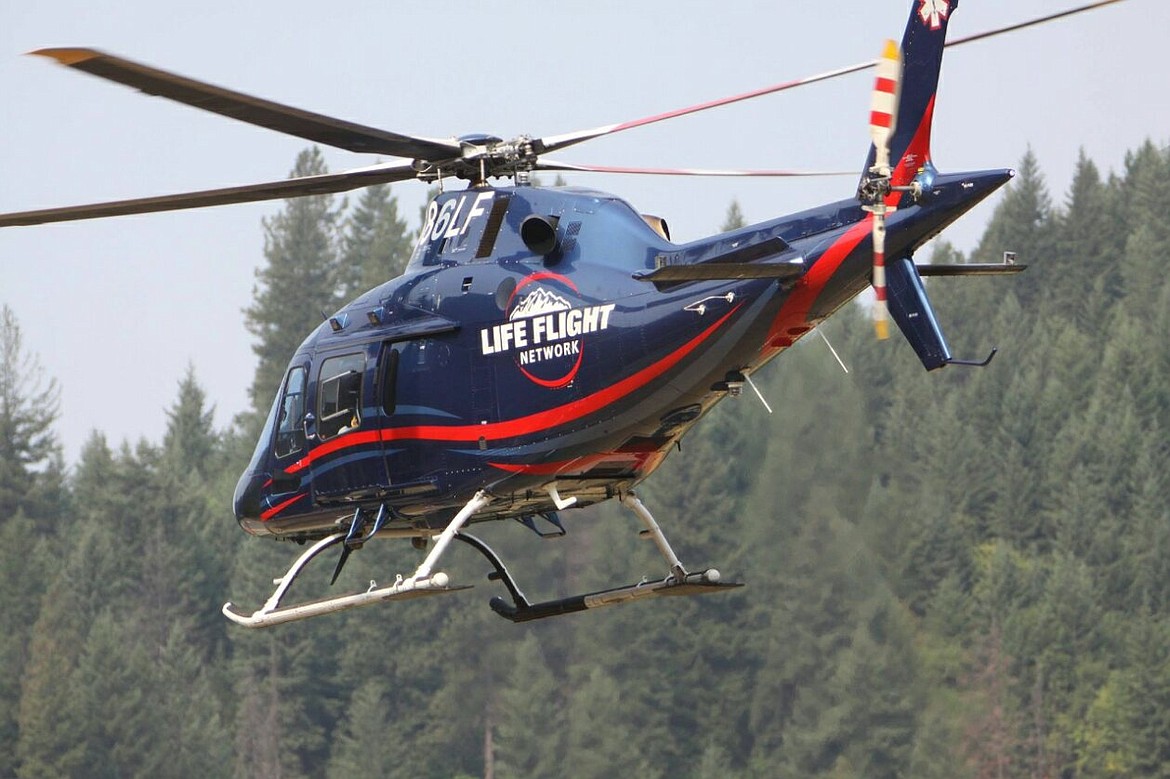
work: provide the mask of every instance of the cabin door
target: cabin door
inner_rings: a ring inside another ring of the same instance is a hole
[[[306,423],[306,431],[312,433],[311,465],[314,502],[320,504],[336,504],[370,499],[382,493],[389,483],[382,451],[381,434],[382,419],[377,388],[379,344],[321,355],[317,361],[316,374],[309,401],[312,418]]]

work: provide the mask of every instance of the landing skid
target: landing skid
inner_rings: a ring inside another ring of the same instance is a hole
[[[721,582],[719,570],[710,569],[697,573],[688,573],[682,565],[653,517],[632,491],[622,498],[622,503],[632,510],[647,527],[642,533],[653,538],[670,568],[670,572],[664,579],[657,581],[643,581],[636,584],[532,604],[523,593],[498,555],[482,539],[460,531],[455,538],[475,548],[489,561],[495,570],[488,578],[503,582],[512,600],[512,604],[498,596],[492,598],[489,604],[498,615],[515,623],[524,622],[609,606],[652,597],[707,594],[742,587],[743,583]]]
[[[487,505],[490,500],[481,490],[461,510],[438,537],[432,550],[411,576],[404,579],[400,574],[392,586],[378,587],[374,581],[366,592],[328,598],[281,608],[280,603],[291,585],[310,561],[325,550],[346,540],[347,533],[337,533],[320,540],[298,558],[283,577],[273,580],[277,587],[263,607],[249,615],[239,612],[230,601],[223,606],[222,613],[236,624],[251,628],[267,627],[390,600],[400,600],[467,589],[462,586],[450,586],[447,573],[431,571],[460,529],[475,512]]]
[[[651,597],[706,594],[741,587],[743,583],[724,583],[716,568],[690,574],[683,566],[651,514],[633,493],[626,493],[621,502],[636,514],[645,527],[641,534],[654,540],[669,569],[666,578],[533,604],[528,600],[498,555],[481,539],[461,531],[469,519],[491,501],[482,490],[468,502],[437,537],[433,548],[411,576],[405,578],[399,575],[393,584],[380,587],[372,580],[368,591],[333,597],[282,607],[281,603],[292,584],[310,562],[324,551],[340,544],[348,551],[347,543],[356,532],[353,528],[323,538],[303,553],[282,577],[274,580],[276,588],[263,607],[249,615],[240,611],[230,602],[223,605],[222,614],[237,624],[251,628],[268,627],[390,600],[402,600],[468,589],[464,586],[452,586],[446,573],[433,571],[452,540],[459,540],[480,552],[494,568],[488,579],[502,582],[511,597],[512,604],[498,596],[491,599],[490,606],[499,615],[513,622],[523,622],[624,603]]]

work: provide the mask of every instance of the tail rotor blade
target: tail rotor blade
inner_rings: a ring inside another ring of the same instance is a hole
[[[875,332],[879,341],[889,338],[889,319],[885,270],[885,254],[886,214],[891,209],[886,202],[890,181],[890,141],[896,128],[902,70],[902,51],[895,41],[887,40],[878,64],[870,111],[870,132],[876,151],[874,167],[869,172],[876,186],[873,190],[873,201],[866,206],[873,214],[873,258],[872,281],[875,297],[873,311]]]
[[[875,210],[873,220],[873,259],[872,284],[875,295],[875,300],[873,310],[875,333],[878,340],[886,340],[889,336],[889,318],[885,269],[885,214],[883,209]]]
[[[888,169],[890,164],[889,144],[895,130],[900,93],[902,66],[902,56],[900,48],[894,40],[887,40],[879,60],[872,97],[870,119],[870,134],[877,151],[876,165],[880,168]]]

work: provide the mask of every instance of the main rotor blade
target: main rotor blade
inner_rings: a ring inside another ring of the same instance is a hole
[[[192,192],[29,211],[0,214],[0,227],[18,226],[195,208],[335,193],[370,186],[415,178],[418,172],[410,165],[380,164],[342,172]]]
[[[946,47],[954,47],[1027,28],[1117,3],[1124,0],[1100,0],[1090,3],[1030,20],[954,39],[945,44]]]
[[[534,141],[534,146],[539,153],[559,150],[585,141],[666,120],[772,94],[866,70],[876,67],[878,60],[871,60],[802,78],[783,82],[751,91],[626,122],[601,126],[595,128],[551,136]],[[1078,7],[956,39],[945,44],[947,48],[958,46],[1012,32],[1124,1],[1120,0],[1098,0]]]
[[[814,171],[780,170],[718,169],[705,169],[683,168],[677,169],[587,165],[542,160],[536,164],[536,170],[557,171],[682,176],[737,177],[802,177],[857,176],[857,171]]]
[[[30,53],[53,58],[60,64],[194,107],[312,141],[351,151],[409,158],[442,159],[460,156],[458,143],[398,134],[299,109],[198,81],[88,48],[47,48]]]
[[[875,62],[871,61],[829,71],[800,79],[784,82],[759,89],[622,123],[607,125],[595,128],[542,138],[533,143],[539,152],[556,151],[585,141],[662,121],[743,101],[864,70],[874,66]]]

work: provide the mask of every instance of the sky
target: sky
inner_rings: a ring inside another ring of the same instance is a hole
[[[909,10],[909,0],[779,3],[773,1],[571,0],[543,3],[378,0],[343,3],[120,0],[0,0],[0,212],[175,192],[284,178],[307,142],[136,92],[23,53],[43,47],[87,46],[297,107],[407,134],[444,138],[471,133],[551,135],[633,119],[872,59],[885,38],[900,38]],[[276,202],[0,230],[0,304],[14,309],[28,350],[62,387],[59,435],[71,463],[94,429],[113,443],[160,440],[181,379],[192,366],[223,429],[246,404],[255,362],[242,312],[250,303],[264,247],[262,220],[282,207]],[[1040,162],[1056,204],[1063,202],[1080,149],[1105,171],[1122,171],[1126,153],[1149,139],[1162,146],[1170,140],[1170,67],[1163,53],[1170,9],[1165,0],[1127,0],[1123,4],[947,52],[935,117],[934,160],[942,171],[1013,167],[1030,147]],[[868,146],[866,123],[872,74],[860,74],[595,140],[556,155],[565,161],[606,166],[860,169]],[[717,231],[733,198],[753,222],[850,196],[856,180],[715,180],[579,174],[567,181],[622,195],[641,211],[666,217],[676,240],[692,240]],[[1083,0],[964,0],[951,21],[952,38],[1076,6]],[[944,237],[966,252],[973,248],[997,200],[991,200],[954,225]],[[423,204],[426,186],[408,181],[392,188],[411,223]],[[326,148],[331,171],[371,164],[370,157]]]

